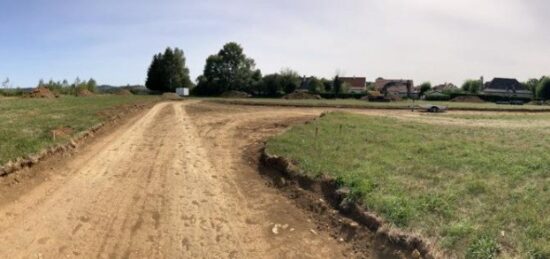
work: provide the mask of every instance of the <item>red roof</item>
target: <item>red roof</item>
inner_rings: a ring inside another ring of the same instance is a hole
[[[352,86],[350,87],[359,88],[365,88],[366,86],[366,78],[364,77],[340,77],[340,79],[345,83],[347,83]]]

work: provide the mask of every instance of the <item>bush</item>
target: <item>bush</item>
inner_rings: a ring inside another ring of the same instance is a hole
[[[466,80],[462,86],[462,90],[466,92],[474,93],[474,94],[479,92],[482,88],[482,82],[479,80]]]
[[[435,93],[431,94],[425,95],[425,100],[432,101],[447,101],[451,100],[451,96],[446,94]]]

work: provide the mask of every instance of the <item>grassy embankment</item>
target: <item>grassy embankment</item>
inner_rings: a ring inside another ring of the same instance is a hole
[[[267,143],[267,152],[286,157],[298,162],[300,167],[313,176],[328,174],[340,180],[342,184],[350,187],[355,197],[397,227],[419,233],[436,241],[439,248],[461,257],[476,258],[491,258],[495,256],[533,258],[550,258],[550,151],[550,130],[542,128],[515,129],[461,126],[430,125],[417,122],[408,122],[390,118],[371,117],[341,113],[332,113],[310,124],[297,126],[284,134],[273,138]],[[315,138],[316,127],[319,131]]]
[[[53,144],[66,142],[70,136],[87,129],[107,119],[107,113],[111,112],[118,107],[134,104],[141,104],[154,101],[159,97],[139,96],[116,96],[98,96],[82,98],[67,96],[55,99],[0,98],[0,166],[8,161],[29,154],[33,154]],[[60,128],[70,129],[68,136],[57,137],[54,142],[52,131]]]
[[[263,99],[259,98],[241,99],[208,98],[207,100],[216,102],[237,104],[258,105],[300,106],[307,107],[332,107],[355,108],[391,109],[410,109],[413,102],[411,101],[404,101],[384,103],[374,102],[370,102],[362,100],[351,99],[319,100],[295,100],[273,99]],[[471,103],[449,102],[439,102],[417,101],[413,104],[417,105],[430,104],[447,106],[451,109],[460,110],[468,110],[521,111],[546,111],[550,112],[550,106],[530,105],[524,105],[520,106],[514,105],[500,105],[493,103]]]

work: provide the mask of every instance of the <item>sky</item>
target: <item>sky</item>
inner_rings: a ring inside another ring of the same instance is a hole
[[[379,77],[401,79],[413,79],[418,84],[427,80],[435,84],[450,82],[460,85],[465,79],[474,78],[513,77],[521,80],[550,74],[550,1],[544,0],[271,0],[204,0],[200,1],[170,0],[0,0],[0,82],[9,77],[11,86],[31,87],[36,85],[39,79],[67,80],[94,78],[101,84],[121,85],[132,84],[144,84],[147,69],[154,54],[163,51],[167,46],[183,48],[193,80],[201,74],[207,57],[218,52],[225,43],[235,41],[243,47],[246,55],[254,59],[264,74],[275,73],[284,68],[294,69],[302,75],[328,77],[338,74],[344,76],[366,76],[370,82]]]

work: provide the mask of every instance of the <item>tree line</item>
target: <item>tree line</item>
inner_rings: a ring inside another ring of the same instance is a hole
[[[191,88],[194,95],[207,96],[217,96],[229,91],[241,91],[256,96],[277,97],[294,92],[297,88],[301,88],[312,93],[330,93],[338,95],[345,92],[347,87],[343,81],[337,76],[331,79],[313,77],[303,78],[297,72],[291,69],[283,69],[278,73],[262,75],[261,69],[257,69],[253,59],[245,55],[243,48],[235,42],[228,42],[217,53],[209,56],[206,60],[203,72],[196,80],[196,86],[190,78],[189,71],[187,67],[184,52],[180,49],[167,48],[163,53],[155,54],[147,73],[146,87],[152,91],[165,92],[174,92],[177,88],[184,87]],[[533,92],[533,96],[540,99],[550,99],[550,77],[543,77],[539,79],[530,79],[523,84]],[[462,84],[461,91],[468,93],[477,94],[483,90],[482,80],[467,80]],[[428,81],[420,85],[420,96],[431,90],[431,85]]]
[[[315,93],[329,92],[338,94],[344,91],[343,82],[336,77],[332,80],[314,77],[303,78],[295,71],[289,68],[283,69],[278,73],[262,75],[261,70],[256,68],[255,61],[246,55],[242,47],[233,41],[224,45],[218,52],[208,57],[202,74],[195,80],[198,84],[194,85],[190,78],[189,71],[185,64],[186,60],[183,51],[177,48],[167,48],[164,53],[159,53],[154,56],[147,73],[146,87],[152,91],[165,92],[174,92],[176,88],[185,87],[192,88],[193,95],[206,96],[217,96],[229,91],[242,91],[256,96],[277,97],[293,92],[306,83],[308,92]]]
[[[51,78],[47,83],[42,79],[39,80],[38,87],[43,87],[47,88],[51,91],[60,94],[72,95],[76,95],[78,91],[86,89],[91,92],[96,92],[97,85],[97,81],[92,78],[88,80],[81,80],[78,76],[71,84],[65,79],[61,81],[55,81]]]

